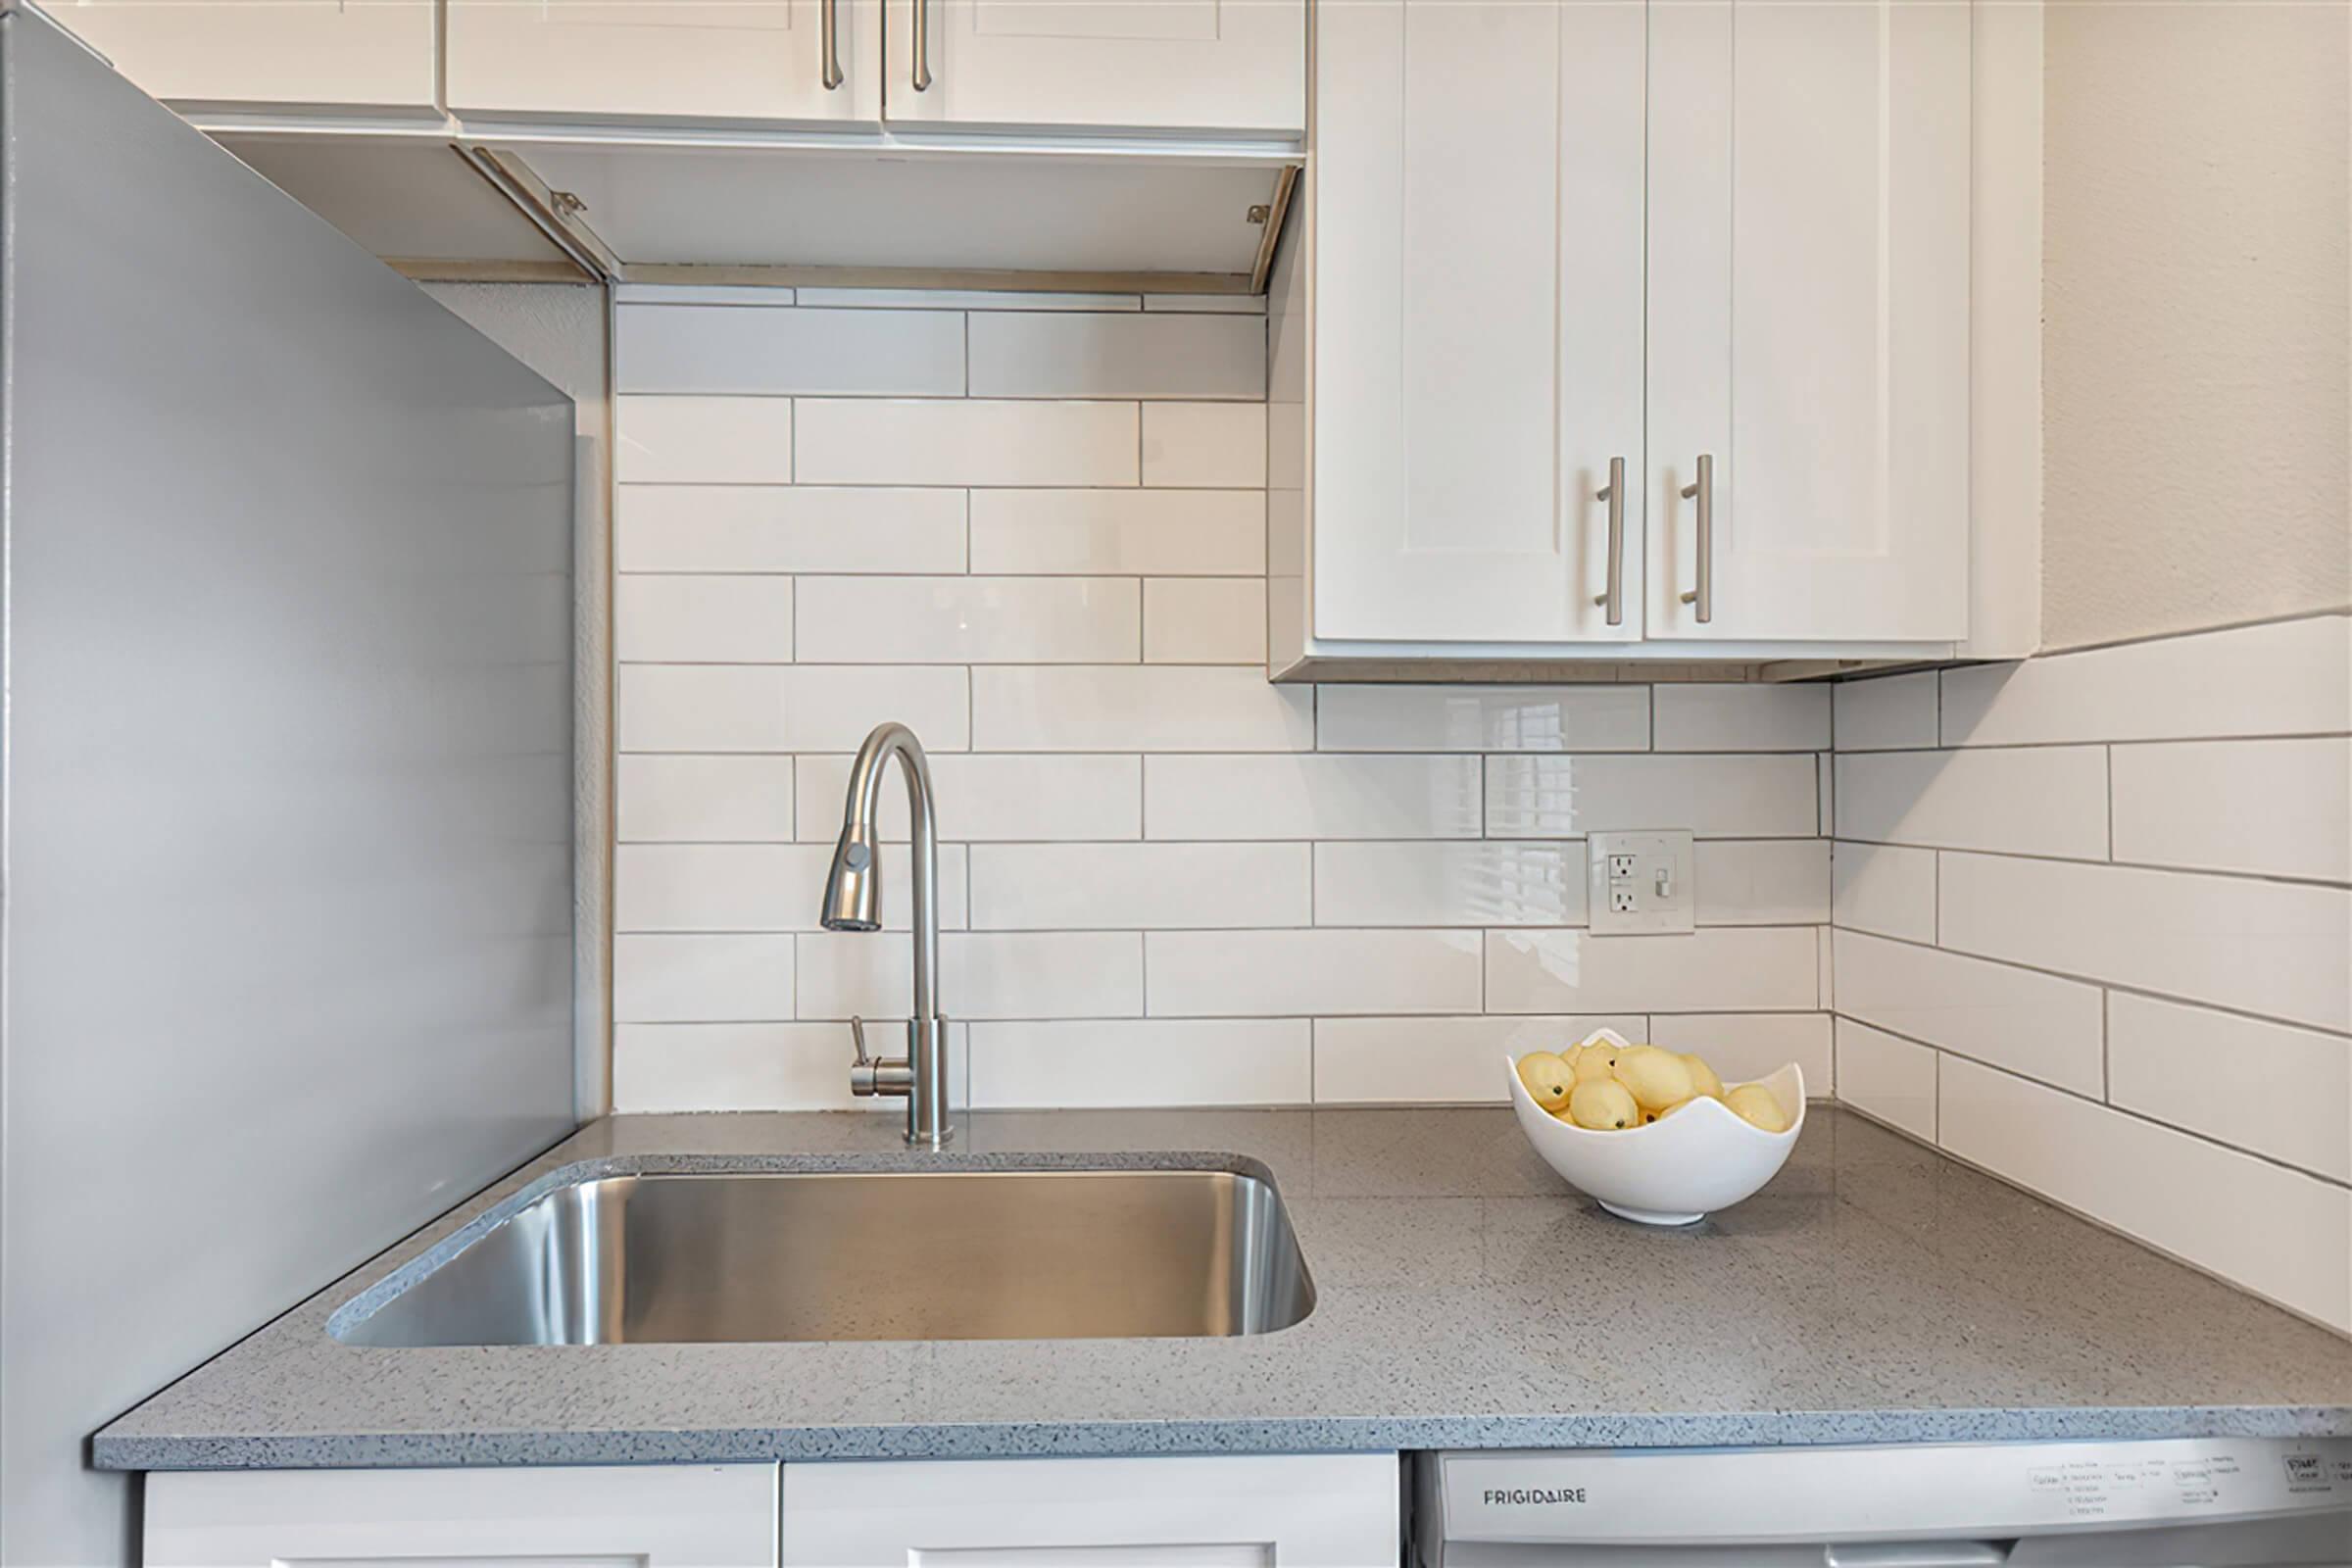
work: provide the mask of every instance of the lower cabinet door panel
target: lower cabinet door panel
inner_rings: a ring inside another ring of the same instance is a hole
[[[802,1568],[1394,1568],[1399,1552],[1399,1474],[1396,1454],[794,1463],[784,1466],[784,1563]]]
[[[154,1473],[145,1478],[144,1568],[484,1568],[509,1563],[529,1568],[772,1568],[777,1559],[778,1468],[771,1464],[686,1466]]]

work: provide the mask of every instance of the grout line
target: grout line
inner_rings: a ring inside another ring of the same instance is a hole
[[[1904,937],[1853,927],[1844,927],[1851,934],[1936,954],[2073,982],[2083,987],[2103,987],[2110,992],[2132,996],[2338,1039],[2352,1040],[2352,1032],[2183,995],[2157,991],[2135,985],[2069,972],[1930,944]]]
[[[2101,748],[2103,782],[2102,802],[2104,808],[2104,858],[2110,862],[2115,860],[2114,819],[2115,815],[2115,775],[2112,745]]]
[[[2129,1119],[2196,1140],[2211,1147],[2226,1150],[2339,1190],[2352,1188],[2351,1184],[2280,1158],[2120,1104],[2114,1104],[1950,1047],[1908,1035],[1851,1013],[1836,1015],[1904,1042],[2030,1085]],[[1939,1071],[1937,1101],[1939,1112],[1941,1099]]]
[[[1835,835],[1837,842],[2002,860],[2022,861],[2095,869],[2114,869],[2333,891],[2352,889],[2349,882],[2264,872],[2147,861],[2132,861],[2052,855],[2012,850],[1862,838],[1849,835]]]

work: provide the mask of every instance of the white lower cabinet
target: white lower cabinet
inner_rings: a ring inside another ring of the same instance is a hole
[[[1398,1563],[1400,1488],[1396,1454],[810,1463],[785,1466],[783,1562],[790,1568],[1378,1568]]]
[[[150,1473],[145,1480],[144,1568],[1395,1568],[1400,1557],[1400,1481],[1396,1453],[648,1466]]]
[[[706,1466],[210,1472],[150,1474],[145,1481],[144,1568],[473,1568],[509,1563],[535,1568],[774,1568],[778,1549],[778,1468],[771,1464]]]

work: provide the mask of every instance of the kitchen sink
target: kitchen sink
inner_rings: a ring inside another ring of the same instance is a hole
[[[1314,1291],[1284,1204],[1270,1180],[1227,1169],[1060,1169],[632,1174],[577,1181],[548,1191],[434,1266],[429,1256],[408,1266],[418,1274],[369,1310],[368,1297],[339,1310],[328,1325],[334,1339],[361,1347],[416,1347],[1237,1336],[1272,1332],[1298,1323],[1313,1309]]]

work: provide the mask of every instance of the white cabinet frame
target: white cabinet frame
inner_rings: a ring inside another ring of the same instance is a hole
[[[145,1568],[485,1568],[512,1561],[519,1568],[773,1568],[778,1552],[778,1467],[772,1464],[698,1466],[200,1472],[151,1473],[145,1482]]]
[[[1395,1568],[1400,1548],[1400,1461],[1395,1453],[795,1463],[784,1466],[785,1568]]]

